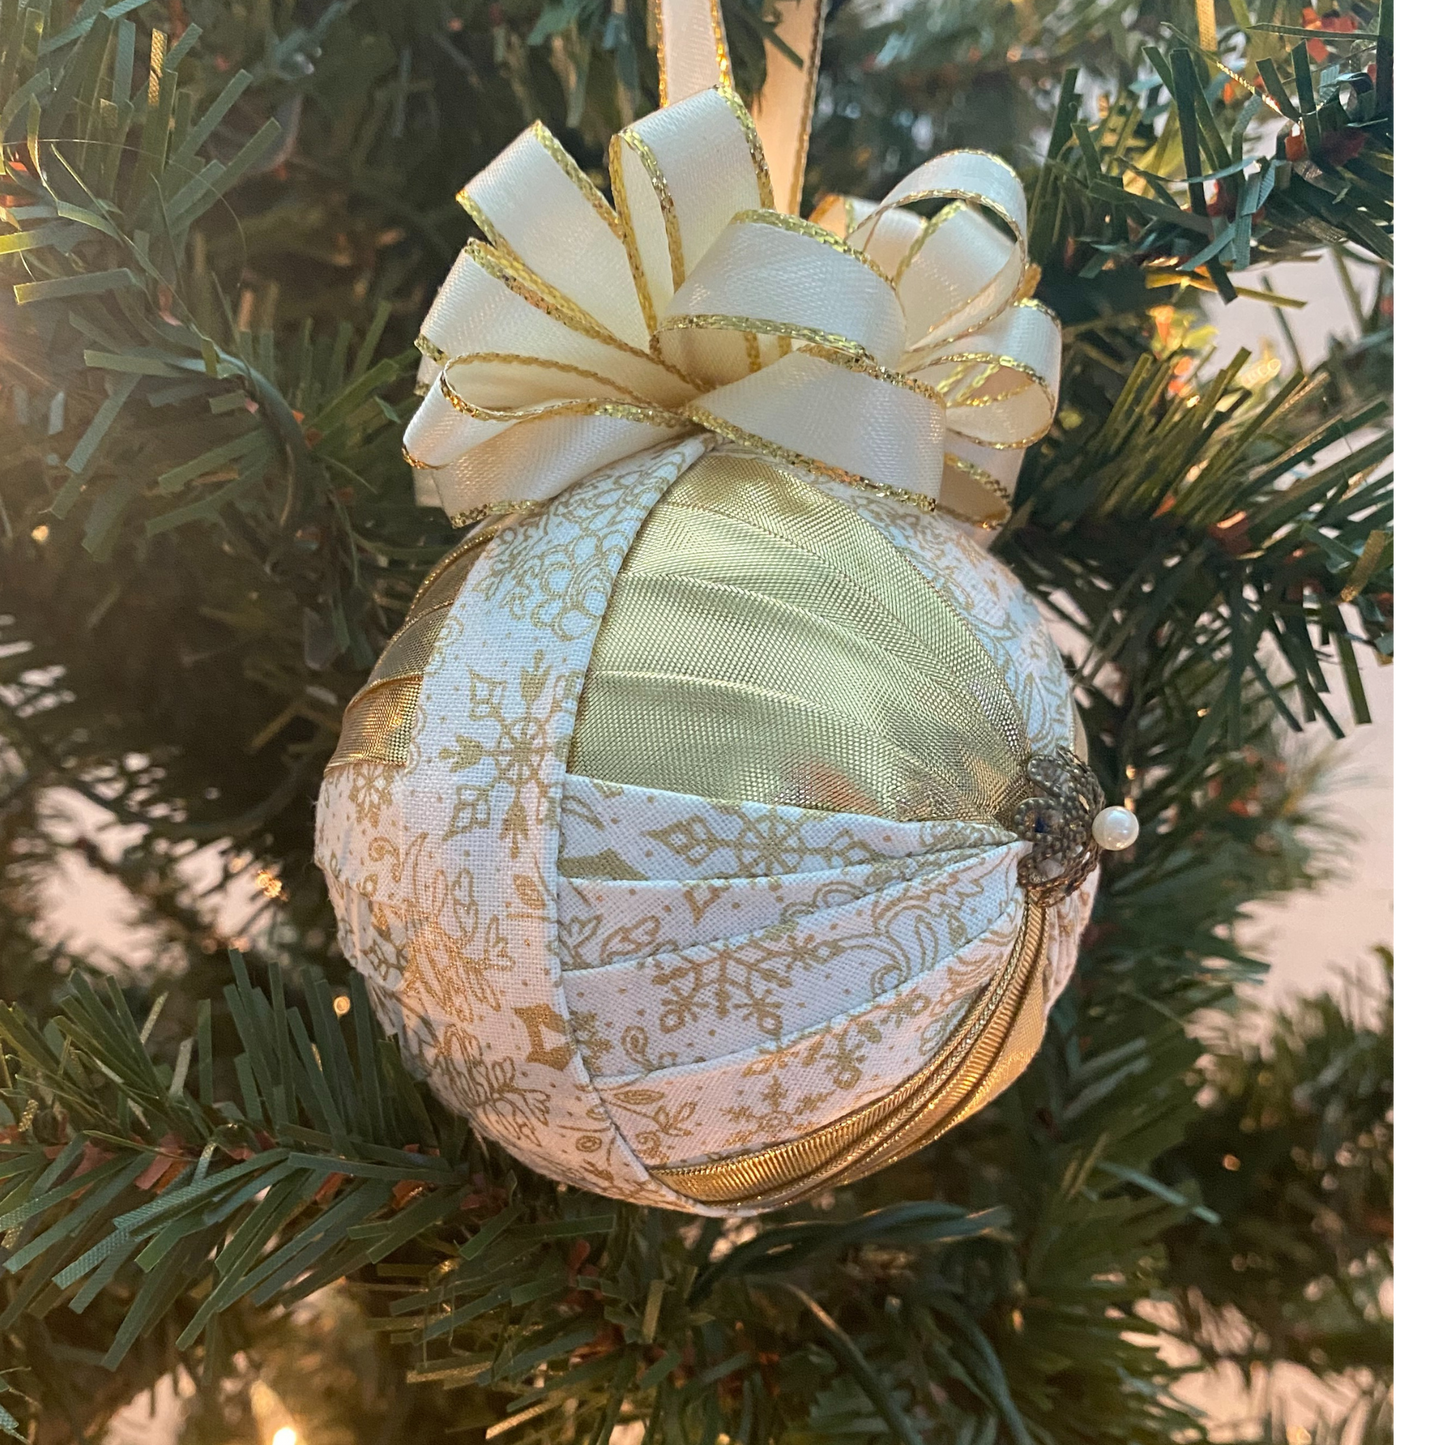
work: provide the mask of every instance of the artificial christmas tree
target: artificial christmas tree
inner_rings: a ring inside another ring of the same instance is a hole
[[[893,1169],[742,1229],[563,1190],[483,1144],[411,1080],[339,955],[310,845],[313,802],[351,699],[452,534],[441,512],[414,506],[400,436],[415,404],[410,339],[471,223],[449,198],[525,126],[541,118],[603,186],[607,141],[657,101],[647,18],[640,7],[97,5],[4,6],[0,96],[6,168],[3,503],[4,989],[0,1406],[23,1437],[77,1438],[164,1371],[183,1363],[198,1385],[194,1439],[240,1438],[255,1426],[233,1384],[264,1370],[307,1438],[394,1438],[405,1428],[598,1440],[634,1419],[656,1438],[826,1436],[1084,1441],[1175,1438],[1194,1429],[1150,1343],[1169,1331],[1209,1346],[1209,1311],[1236,1308],[1256,1327],[1250,1358],[1385,1372],[1387,1327],[1348,1283],[1384,1270],[1388,1097],[1380,1080],[1323,1063],[1307,1029],[1295,1053],[1314,1084],[1253,1114],[1203,1095],[1187,1021],[1258,970],[1227,938],[1245,904],[1311,879],[1308,820],[1279,762],[1276,729],[1336,724],[1319,657],[1336,655],[1360,717],[1357,648],[1389,653],[1388,435],[1391,16],[1387,5],[1324,18],[1268,3],[1209,33],[1192,6],[1145,7],[1125,33],[1119,7],[970,5],[831,17],[804,202],[827,191],[879,197],[934,151],[999,148],[1024,176],[1037,293],[1066,327],[1058,419],[1025,464],[995,553],[1080,636],[1074,690],[1105,794],[1133,802],[1141,845],[1105,866],[1078,977],[1055,1007],[1039,1059],[995,1104]],[[1313,374],[1258,381],[1237,360],[1207,369],[1185,323],[1192,295],[1253,290],[1249,266],[1333,247],[1381,265],[1362,333]],[[95,962],[46,945],[37,902],[57,844],[47,809],[66,787],[136,830],[116,873],[171,944],[162,969],[97,984]],[[203,845],[264,871],[265,910],[241,959],[186,872]],[[1348,1116],[1365,1174],[1329,1253],[1260,1246],[1327,1208],[1324,1157]],[[768,39],[792,8],[723,7],[739,93],[800,57]],[[1250,1118],[1263,1149],[1242,1192],[1219,1150]],[[1251,1055],[1219,1046],[1220,1095],[1238,1100]],[[1353,1057],[1379,1060],[1380,1034],[1360,1024]],[[336,1381],[374,1377],[363,1413]],[[1319,1039],[1351,1031],[1320,1006]]]

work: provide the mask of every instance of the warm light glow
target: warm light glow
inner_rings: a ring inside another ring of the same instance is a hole
[[[273,900],[280,899],[284,900],[286,895],[284,887],[279,877],[266,868],[259,868],[255,876],[256,888],[267,898]]]
[[[1279,357],[1266,357],[1244,368],[1239,375],[1239,380],[1242,385],[1250,389],[1256,389],[1279,375],[1282,365]]]
[[[337,1016],[343,1016],[350,1012],[351,1006],[351,1001],[348,995],[344,994],[338,994],[333,997],[333,1007],[334,1011]]]
[[[252,1381],[249,1390],[251,1411],[255,1424],[257,1445],[302,1445],[300,1434],[293,1422],[294,1418],[283,1402],[265,1381],[259,1378]]]

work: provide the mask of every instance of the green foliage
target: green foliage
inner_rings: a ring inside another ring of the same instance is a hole
[[[1205,1231],[1187,1223],[1170,1232],[1169,1246],[1197,1287],[1182,1303],[1190,1336],[1207,1355],[1246,1368],[1257,1359],[1286,1358],[1315,1370],[1388,1369],[1391,1343],[1380,1300],[1391,1279],[1392,1203],[1392,999],[1357,979],[1346,1002],[1325,993],[1269,1018],[1263,1038],[1241,1038],[1238,1027],[1209,1042],[1212,1057],[1205,1072],[1210,1098],[1193,1140],[1201,1155],[1214,1148],[1226,1167],[1209,1178],[1203,1194],[1224,1222],[1222,1231]],[[1381,949],[1388,981],[1394,961]]]
[[[1241,746],[1247,683],[1264,691],[1290,729],[1320,717],[1337,737],[1343,733],[1328,703],[1319,653],[1332,647],[1342,669],[1355,722],[1370,721],[1356,651],[1361,644],[1390,655],[1390,616],[1378,593],[1389,587],[1391,476],[1379,470],[1392,454],[1388,400],[1349,385],[1349,366],[1296,375],[1266,394],[1238,381],[1250,357],[1243,351],[1201,387],[1173,388],[1178,354],[1139,355],[1131,367],[1101,328],[1077,349],[1068,396],[1098,385],[1112,401],[1105,414],[1065,405],[1057,432],[1033,462],[1002,549],[1042,596],[1063,590],[1067,615],[1089,632],[1088,681],[1114,666],[1129,680],[1130,696],[1115,699],[1117,736],[1127,744],[1143,707],[1167,709],[1179,721],[1196,714],[1183,759],[1198,763],[1219,746]],[[1288,669],[1272,675],[1263,655],[1268,639]],[[1354,600],[1363,632],[1351,630],[1341,608]],[[1132,764],[1151,763],[1127,746]]]
[[[1048,1180],[1046,1196],[1033,1199],[1004,1165],[1018,1120],[977,1121],[906,1171],[958,1182],[919,1204],[894,1204],[899,1177],[866,1183],[820,1219],[813,1210],[747,1234],[560,1191],[479,1144],[408,1082],[392,1043],[379,1036],[357,979],[342,1019],[319,978],[305,980],[306,1013],[288,1004],[275,969],[268,992],[252,986],[238,957],[225,1000],[245,1046],[223,1071],[235,1082],[222,1098],[208,1009],[169,1065],[156,1063],[118,992],[79,985],[44,1031],[11,1007],[0,1016],[12,1126],[0,1151],[0,1221],[13,1288],[0,1327],[24,1335],[57,1310],[86,1311],[105,1290],[127,1303],[102,1362],[114,1368],[144,1330],[169,1317],[177,1359],[205,1361],[223,1310],[240,1302],[287,1307],[343,1275],[376,1300],[378,1327],[411,1347],[413,1382],[473,1385],[481,1399],[465,1414],[479,1425],[575,1398],[571,1426],[601,1437],[619,1415],[655,1414],[653,1429],[681,1438],[716,1429],[759,1440],[804,1427],[929,1438],[985,1421],[1024,1441],[1032,1423],[1059,1440],[1128,1439],[1190,1427],[1146,1342],[1104,1327],[1107,1312],[1159,1287],[1161,1230],[1193,1218],[1212,1228],[1220,1216],[1198,1204],[1194,1180],[1167,1185],[1146,1172],[1162,1148],[1182,1146],[1195,1108],[1187,1075],[1198,1048],[1163,1013],[1151,1037],[1106,1048],[1089,1061],[1060,1057],[1012,1103],[1037,1154],[1030,1187]],[[1061,1409],[1081,1388],[1103,1401],[1121,1373],[1138,1387],[1101,1436],[1078,1429]],[[1110,1098],[1129,1080],[1136,1094],[1124,1132]],[[1195,981],[1196,1001],[1222,998],[1222,988]],[[946,1167],[954,1152],[972,1159],[969,1175]],[[1004,1321],[997,1344],[982,1325]]]
[[[1226,271],[1347,243],[1388,259],[1392,208],[1392,139],[1388,73],[1371,78],[1378,34],[1390,32],[1390,6],[1353,5],[1358,29],[1306,40],[1302,29],[1272,24],[1285,5],[1231,6],[1236,24],[1220,31],[1218,52],[1201,51],[1183,5],[1105,3],[1086,7],[1040,0],[1016,7],[912,5],[881,26],[846,10],[828,44],[837,69],[826,70],[813,174],[825,188],[879,194],[936,149],[983,144],[1028,165],[1037,139],[1045,142],[1045,161],[1033,188],[1030,245],[1036,260],[1068,251],[1071,266],[1087,278],[1124,258],[1185,273],[1207,270],[1203,285],[1233,295]],[[1101,106],[1097,119],[1086,115],[1082,75]],[[1311,44],[1327,55],[1319,69],[1311,61]]]
[[[1297,83],[1292,97],[1269,56],[1255,51],[1250,58],[1261,80],[1257,90],[1235,80],[1229,70],[1211,71],[1208,59],[1185,45],[1165,55],[1153,45],[1143,49],[1154,75],[1134,83],[1094,126],[1079,119],[1078,72],[1067,72],[1045,163],[1034,193],[1031,238],[1035,255],[1045,255],[1067,239],[1089,275],[1120,256],[1188,274],[1230,299],[1235,291],[1228,274],[1262,260],[1290,259],[1326,244],[1352,244],[1381,259],[1389,259],[1392,206],[1391,146],[1386,119],[1375,115],[1375,94],[1367,74],[1336,64],[1320,73],[1317,93],[1304,40],[1288,57]],[[1271,154],[1249,128],[1273,110],[1275,119],[1303,126],[1302,138],[1276,134]],[[1160,106],[1162,89],[1172,97],[1172,110]],[[1169,187],[1182,181],[1185,205]]]
[[[312,799],[346,704],[448,537],[440,514],[415,508],[399,439],[413,401],[410,338],[469,226],[450,196],[534,117],[545,119],[596,177],[611,131],[656,102],[645,7],[583,0],[0,2],[0,273],[0,977],[0,1429],[86,1439],[132,1394],[182,1364],[199,1384],[186,1438],[221,1444],[255,1429],[241,1384],[263,1376],[305,1417],[304,1439],[398,1439],[405,1431],[603,1445],[614,1424],[646,1420],[646,1445],[696,1440],[1076,1445],[1203,1438],[1155,1347],[1169,1338],[1241,1367],[1287,1359],[1328,1378],[1366,1368],[1365,1439],[1388,1434],[1389,1327],[1376,1298],[1389,1269],[1389,1019],[1360,1021],[1320,998],[1277,1020],[1264,1046],[1222,1031],[1202,1065],[1195,1021],[1262,970],[1233,940],[1243,910],[1325,871],[1306,776],[1285,769],[1277,731],[1368,716],[1358,669],[1391,654],[1389,217],[1392,107],[1389,5],[1353,4],[1357,31],[1299,34],[1297,6],[1235,0],[1216,56],[1198,50],[1192,3],[941,0],[886,15],[845,4],[830,22],[808,188],[876,195],[933,150],[968,144],[1004,150],[1026,173],[1040,292],[1068,327],[1059,422],[1029,457],[999,553],[1078,634],[1079,685],[1095,769],[1141,817],[1142,845],[1108,864],[1078,980],[1054,1011],[1042,1056],[993,1107],[880,1177],[746,1228],[630,1208],[555,1187],[474,1139],[408,1078],[339,957],[310,847]],[[1201,290],[1252,292],[1247,267],[1325,250],[1375,261],[1380,281],[1322,367],[1275,379],[1241,356],[1214,372],[1188,307]],[[47,941],[41,896],[61,848],[75,848],[123,889],[162,946],[154,967],[126,970]],[[216,902],[193,879],[200,848],[285,885],[261,910],[265,990],[228,961]],[[767,42],[773,6],[729,0],[723,10],[743,91],[787,58]],[[131,829],[120,854],[56,828],[57,789]],[[1344,700],[1326,687],[1327,656],[1341,664]]]

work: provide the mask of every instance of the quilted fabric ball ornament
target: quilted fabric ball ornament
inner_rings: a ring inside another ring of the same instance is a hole
[[[1005,165],[972,152],[935,157],[877,206],[833,198],[808,223],[795,216],[814,72],[770,77],[756,125],[732,92],[715,13],[689,0],[662,9],[664,106],[613,141],[610,206],[544,129],[534,127],[473,181],[462,198],[487,237],[460,256],[423,327],[425,396],[406,436],[420,497],[477,526],[422,585],[405,624],[350,707],[318,804],[317,846],[348,954],[416,1070],[479,1131],[546,1175],[623,1199],[710,1214],[760,1213],[870,1173],[927,1143],[1005,1088],[1038,1050],[1047,1011],[1073,969],[1101,847],[1129,846],[1133,816],[1106,802],[1086,764],[1066,671],[1030,599],[975,539],[1005,510],[1021,450],[1050,424],[1060,361],[1057,322],[1028,298],[1022,190]],[[790,8],[785,40],[817,64],[818,5]],[[922,198],[948,202],[928,220],[908,208]]]

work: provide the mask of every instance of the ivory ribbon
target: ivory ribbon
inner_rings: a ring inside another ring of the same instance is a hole
[[[930,158],[876,204],[830,195],[807,221],[797,215],[821,35],[820,0],[785,6],[782,38],[804,58],[803,71],[774,55],[755,121],[734,93],[717,0],[657,0],[664,107],[614,136],[609,153],[610,204],[543,125],[536,123],[472,180],[458,198],[486,237],[468,244],[439,291],[418,338],[425,395],[404,436],[420,502],[443,506],[456,524],[541,504],[590,473],[669,438],[701,430],[744,444],[773,460],[987,525],[1005,518],[1024,448],[1048,431],[1056,406],[1062,344],[1057,318],[1029,296],[1025,197],[1018,176],[999,158],[973,150]]]

